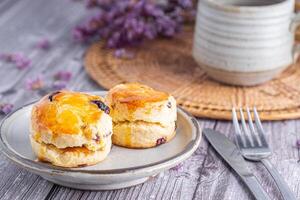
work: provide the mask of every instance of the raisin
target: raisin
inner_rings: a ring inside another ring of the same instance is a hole
[[[53,101],[53,97],[58,94],[62,92],[59,91],[55,91],[57,92],[53,92],[53,93],[48,96],[50,97],[48,97],[51,102]]]
[[[177,126],[178,128],[177,123],[177,122],[175,120],[175,130],[177,130]]]
[[[86,164],[82,164],[78,165],[78,167],[85,167],[89,165]]]
[[[92,100],[91,102],[97,105],[99,109],[100,109],[106,113],[107,114],[111,113],[110,112],[110,108],[101,101],[99,100]]]
[[[159,138],[158,140],[157,138],[156,145],[156,146],[166,143],[166,139],[164,138]]]
[[[172,107],[171,102],[168,102],[167,107],[170,108]]]
[[[103,136],[103,137],[107,137],[111,135],[113,133],[111,132],[108,133],[104,135]]]
[[[101,141],[100,140],[100,137],[97,133],[96,138],[92,139],[95,140],[97,142]]]

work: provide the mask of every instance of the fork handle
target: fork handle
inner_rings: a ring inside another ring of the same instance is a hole
[[[282,177],[276,169],[271,163],[268,159],[262,159],[261,161],[273,178],[284,200],[297,200],[297,199],[294,194],[290,189]]]

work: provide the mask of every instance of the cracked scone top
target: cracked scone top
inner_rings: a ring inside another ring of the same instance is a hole
[[[147,122],[160,123],[164,125],[168,124],[172,122],[176,121],[177,116],[176,107],[176,102],[174,98],[170,95],[164,92],[158,91],[148,86],[137,83],[129,83],[127,84],[121,84],[116,86],[110,90],[106,98],[108,103],[112,107],[111,114],[114,122],[131,121],[139,121],[139,120]]]
[[[109,91],[106,99],[111,108],[111,114],[113,121],[113,144],[131,148],[146,148],[158,145],[168,141],[174,137],[175,133],[175,123],[177,118],[176,101],[172,96],[164,92],[158,91],[148,86],[137,83],[130,83],[126,84],[121,84],[116,86]]]
[[[53,163],[55,165],[70,167],[94,164],[104,159],[109,151],[111,145],[112,123],[111,117],[109,116],[110,108],[104,104],[104,99],[98,96],[76,92],[66,91],[60,91],[48,95],[44,97],[37,103],[33,106],[31,120],[31,139],[33,148],[39,159]],[[102,156],[99,154],[106,154]]]

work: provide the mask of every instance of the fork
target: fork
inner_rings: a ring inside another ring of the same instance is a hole
[[[232,117],[233,123],[235,130],[235,136],[237,145],[241,151],[244,158],[251,161],[260,161],[266,168],[273,178],[284,200],[296,200],[295,196],[289,188],[282,177],[269,160],[268,157],[270,157],[272,153],[269,147],[266,139],[264,135],[265,135],[258,113],[254,106],[253,111],[255,122],[255,126],[252,120],[251,113],[249,108],[247,106],[246,111],[248,119],[248,127],[246,124],[244,113],[242,108],[239,109],[242,131],[241,131],[237,117],[237,113],[235,108],[232,109]]]

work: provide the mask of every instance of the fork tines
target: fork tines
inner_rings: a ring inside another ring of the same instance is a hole
[[[255,107],[253,108],[253,112],[255,123],[256,124],[253,123],[250,109],[247,106],[246,109],[247,117],[248,121],[248,125],[247,126],[246,121],[244,116],[244,112],[242,108],[239,109],[239,112],[234,108],[232,108],[232,117],[235,130],[236,134],[236,138],[237,144],[241,147],[246,148],[244,147],[262,146],[266,147],[268,146],[264,135],[264,131],[257,111]],[[238,119],[238,115],[239,113],[241,123],[241,129],[240,127]]]

